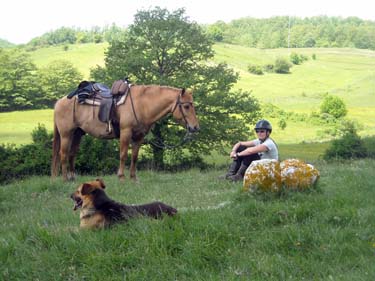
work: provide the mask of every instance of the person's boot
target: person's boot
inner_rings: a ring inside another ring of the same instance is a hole
[[[247,166],[242,163],[241,164],[241,165],[238,170],[236,174],[228,177],[229,180],[234,181],[242,181],[244,177],[244,175],[248,167],[249,166]]]
[[[229,167],[228,172],[224,175],[219,176],[219,179],[227,179],[231,176],[235,175],[236,174],[238,169],[239,169],[241,163],[239,161],[235,160],[234,160]]]

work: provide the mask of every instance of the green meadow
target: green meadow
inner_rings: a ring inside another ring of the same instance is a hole
[[[161,220],[135,219],[107,230],[97,231],[79,230],[79,213],[73,211],[73,201],[68,197],[82,181],[92,180],[93,176],[79,176],[76,183],[64,183],[59,180],[51,181],[49,177],[34,177],[2,186],[0,190],[0,280],[209,280],[335,280],[346,281],[359,280],[368,281],[375,280],[374,256],[375,252],[375,188],[373,177],[375,162],[371,160],[358,160],[349,162],[335,163],[315,162],[321,173],[321,178],[316,188],[303,192],[284,192],[279,195],[265,194],[257,196],[241,191],[241,183],[232,183],[216,179],[222,172],[217,170],[201,171],[193,169],[176,173],[157,172],[145,170],[139,172],[139,182],[119,182],[116,176],[105,176],[107,195],[117,201],[129,204],[136,204],[159,200],[176,207],[179,211],[176,217]]]
[[[73,203],[69,196],[79,184],[97,176],[78,175],[76,182],[63,183],[60,177],[53,181],[48,176],[25,178],[0,187],[0,280],[247,280],[338,280],[342,281],[363,280],[375,280],[374,256],[375,252],[375,188],[373,177],[375,163],[372,159],[326,162],[319,157],[329,145],[328,138],[317,134],[324,128],[306,120],[288,120],[284,131],[278,127],[278,116],[264,116],[270,119],[275,128],[272,135],[279,145],[281,158],[299,158],[313,163],[320,172],[320,179],[316,187],[303,192],[284,191],[279,194],[250,194],[241,191],[242,184],[218,180],[218,176],[224,172],[217,169],[200,170],[192,169],[175,173],[144,170],[138,172],[139,182],[120,182],[114,174],[104,176],[108,196],[122,203],[137,204],[159,200],[178,208],[177,216],[160,220],[141,218],[117,225],[108,230],[86,231],[79,229],[79,213],[72,210]],[[324,93],[336,94],[344,99],[349,110],[348,117],[361,123],[367,129],[360,132],[361,136],[375,136],[375,124],[375,52],[351,49],[293,49],[293,51],[308,56],[309,60],[291,69],[291,74],[282,75],[267,73],[258,77],[247,72],[247,65],[273,63],[278,56],[288,56],[288,49],[262,50],[217,43],[215,62],[225,62],[240,73],[240,79],[235,88],[251,91],[265,107],[268,102],[285,111],[308,115],[318,109]],[[53,109],[0,113],[0,143],[26,144],[31,142],[31,131],[42,123],[51,132],[53,128]],[[87,79],[91,68],[98,64],[103,66],[105,44],[70,45],[65,52],[62,46],[36,50],[29,53],[39,67],[61,58],[71,61]],[[229,160],[215,153],[206,159],[221,168]],[[316,60],[311,59],[312,54],[316,54]]]

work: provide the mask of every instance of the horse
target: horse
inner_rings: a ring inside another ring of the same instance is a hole
[[[88,134],[94,137],[109,139],[119,138],[120,150],[120,159],[117,175],[122,182],[125,178],[124,171],[130,143],[132,144],[130,171],[130,178],[136,181],[136,164],[140,147],[143,142],[145,136],[155,122],[168,114],[172,114],[173,118],[181,125],[185,126],[189,133],[193,133],[199,130],[199,122],[196,115],[192,93],[190,90],[181,89],[168,86],[150,85],[130,85],[125,102],[115,107],[115,119],[118,123],[118,133],[113,130],[108,134],[108,125],[98,119],[97,106],[78,103],[77,97],[69,99],[65,96],[57,101],[54,108],[54,127],[51,172],[52,179],[59,175],[61,165],[62,176],[64,181],[75,179],[75,158],[79,148],[80,141],[83,135]]]

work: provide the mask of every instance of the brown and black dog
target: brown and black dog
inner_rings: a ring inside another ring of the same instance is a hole
[[[125,222],[129,219],[138,216],[148,216],[157,219],[162,218],[163,214],[166,214],[172,216],[178,213],[176,209],[161,202],[154,202],[142,205],[127,205],[116,202],[108,197],[104,191],[105,187],[103,180],[99,179],[94,180],[96,181],[92,181],[81,184],[75,192],[70,196],[75,202],[74,210],[80,209],[80,228],[101,228],[108,227],[119,222]]]

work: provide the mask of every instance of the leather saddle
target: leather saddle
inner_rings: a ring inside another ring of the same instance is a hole
[[[131,85],[126,77],[125,79],[115,81],[110,90],[106,85],[92,81],[83,81],[78,85],[77,89],[71,92],[66,98],[70,99],[75,96],[77,96],[78,102],[81,104],[86,104],[94,106],[99,106],[98,119],[103,122],[108,124],[107,128],[107,132],[111,133],[112,129],[113,123],[117,123],[115,112],[116,106],[124,102]]]

